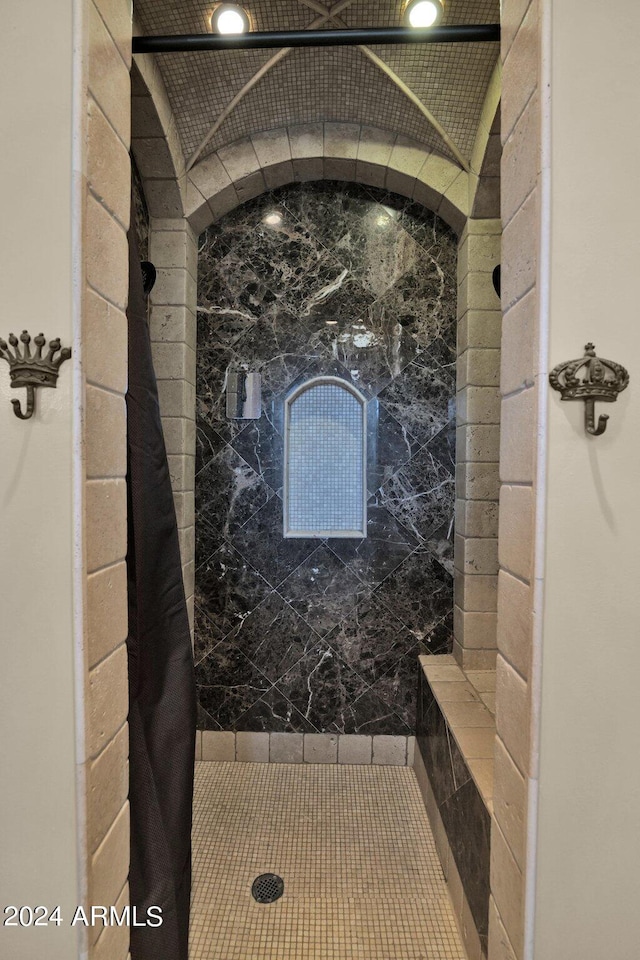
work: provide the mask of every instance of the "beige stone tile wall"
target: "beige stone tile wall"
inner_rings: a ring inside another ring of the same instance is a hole
[[[239,204],[277,186],[292,182],[327,179],[354,181],[388,189],[413,199],[437,213],[459,233],[463,228],[469,213],[469,175],[458,166],[409,139],[373,127],[350,123],[319,122],[295,125],[251,136],[226,146],[199,162],[187,172],[185,192],[185,214],[197,234]]]
[[[149,256],[157,271],[157,278],[150,299],[150,327],[153,361],[157,379],[162,420],[177,517],[185,592],[191,625],[193,629],[193,615],[195,523],[194,491],[195,487],[195,410],[197,237],[186,220],[157,218],[151,216],[149,237]]]
[[[539,186],[541,129],[539,72],[540,56],[539,0],[505,0],[503,7],[502,50],[503,76],[502,124],[502,294],[503,320],[500,386],[501,402],[499,556],[497,639],[495,782],[491,846],[491,886],[489,960],[522,960],[524,947],[524,879],[526,867],[527,788],[532,772],[530,685],[532,652],[534,540],[536,491],[537,389],[536,385],[538,320],[537,256],[540,240]]]
[[[412,766],[414,761],[415,737],[411,736],[311,734],[216,731],[198,731],[196,746],[196,760],[226,762],[230,761],[276,763],[316,763],[397,766]]]
[[[123,906],[128,902],[129,836],[128,781],[128,697],[126,641],[127,627],[126,544],[126,425],[127,345],[128,245],[130,165],[129,157],[130,117],[131,8],[127,0],[95,0],[84,5],[87,33],[85,51],[85,121],[83,259],[83,328],[85,392],[84,447],[85,477],[85,544],[86,572],[85,627],[86,816],[85,837],[88,882],[87,903]],[[92,960],[125,960],[130,945],[127,927],[95,927],[88,930],[88,951]]]
[[[499,390],[501,325],[500,302],[493,286],[492,273],[501,258],[501,223],[499,219],[469,219],[460,237],[458,261],[458,334],[457,385],[456,514],[454,601],[454,655],[464,669],[487,669],[494,666],[496,654],[498,535],[498,467],[500,424],[500,397]]]

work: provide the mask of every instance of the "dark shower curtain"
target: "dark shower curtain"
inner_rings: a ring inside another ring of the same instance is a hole
[[[131,960],[187,960],[191,873],[191,828],[196,714],[195,686],[191,642],[182,577],[176,518],[160,417],[137,244],[133,227],[129,231],[130,269],[128,319],[129,382],[127,396],[128,454],[128,572],[129,626],[128,630],[131,842],[130,897],[140,923],[151,905],[162,908],[162,926],[131,926]],[[132,203],[131,224],[135,221]]]

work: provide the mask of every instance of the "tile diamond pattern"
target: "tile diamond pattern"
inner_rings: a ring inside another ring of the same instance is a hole
[[[416,654],[450,650],[452,610],[451,525],[455,466],[450,441],[454,382],[448,365],[455,350],[455,238],[436,216],[420,214],[413,205],[387,193],[343,184],[325,184],[283,188],[231,212],[200,239],[197,394],[196,647],[201,727],[218,730],[409,734],[414,728]],[[329,375],[354,383],[367,399],[367,538],[284,539],[282,505],[284,399],[291,389],[314,377]],[[224,385],[228,366],[260,372],[264,384],[261,418],[247,422],[226,419]],[[274,210],[282,211],[282,224],[270,228],[265,219]],[[262,306],[250,301],[259,288]],[[251,270],[250,290],[242,287]]]

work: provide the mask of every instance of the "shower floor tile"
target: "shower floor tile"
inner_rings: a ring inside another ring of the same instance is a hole
[[[193,840],[193,875],[190,960],[465,960],[433,838],[413,770],[406,767],[196,762]],[[285,889],[283,897],[272,904],[259,904],[251,898],[251,883],[261,873],[276,873],[284,879]]]

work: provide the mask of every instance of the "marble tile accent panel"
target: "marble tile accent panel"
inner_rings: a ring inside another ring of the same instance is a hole
[[[375,594],[362,600],[326,637],[326,641],[340,657],[368,683],[373,684],[378,677],[383,676],[393,669],[397,662],[408,655],[414,648],[416,644],[415,636],[396,618]]]
[[[235,530],[248,521],[274,495],[273,491],[259,475],[230,446],[225,445],[199,473],[195,497],[196,516],[200,522],[204,522],[219,532],[221,538],[229,538]]]
[[[450,612],[450,592],[452,588],[452,577],[428,551],[417,550],[381,584],[377,591],[377,597],[402,621],[418,640],[427,642],[431,630],[437,626]]]
[[[273,190],[227,214],[200,237],[197,393],[196,634],[196,654],[201,672],[224,654],[226,691],[204,683],[199,708],[200,725],[210,730],[277,731],[406,736],[412,733],[416,678],[411,666],[416,651],[439,653],[452,649],[452,554],[450,523],[436,498],[420,524],[386,507],[380,491],[405,469],[417,491],[435,491],[453,465],[448,426],[455,412],[456,241],[448,227],[407,200],[382,191],[345,183],[303,184]],[[360,540],[285,540],[282,535],[284,403],[288,391],[315,376],[336,376],[356,386],[367,398],[367,483],[370,494],[368,536]],[[229,368],[260,372],[263,416],[251,422],[226,418],[225,386]],[[411,467],[418,456],[426,475]]]
[[[374,493],[418,452],[421,445],[378,399],[374,398],[367,404],[367,486],[369,493]]]
[[[281,433],[274,429],[273,422],[264,414],[260,419],[249,421],[244,429],[230,442],[233,448],[269,486],[276,494],[281,491],[283,480],[284,441]]]
[[[435,437],[451,419],[449,409],[451,390],[443,378],[442,369],[434,363],[431,368],[412,362],[404,370],[402,376],[395,379],[380,394],[380,400],[396,419],[403,423],[414,437],[423,444]]]
[[[339,314],[335,323],[325,323],[311,335],[310,345],[313,351],[338,360],[349,370],[358,383],[366,384],[371,394],[376,395],[396,377],[400,375],[406,366],[417,357],[419,349],[415,341],[391,315],[388,311],[374,303],[363,317],[358,318],[356,322]]]
[[[276,686],[304,717],[321,732],[373,734],[393,732],[391,728],[404,727],[390,707],[373,694],[364,680],[343,661],[326,642],[321,641],[282,678],[278,682]],[[409,732],[406,728],[396,731],[405,734]]]
[[[251,662],[259,668],[269,680],[276,682],[318,643],[319,637],[282,597],[274,591],[245,618],[227,636],[228,641],[235,644]]]
[[[324,636],[346,616],[348,612],[370,593],[369,589],[326,545],[320,545],[279,587],[280,593],[320,636]]]
[[[327,541],[328,548],[339,557],[348,569],[356,573],[363,582],[372,587],[381,582],[409,556],[418,545],[418,540],[385,509],[379,506],[369,505],[367,515],[367,537],[360,539],[348,539],[332,538]]]
[[[316,728],[310,721],[303,717],[293,704],[275,687],[271,687],[268,691],[252,704],[244,713],[239,716],[233,725],[235,730],[242,731],[296,734],[317,732]]]
[[[194,604],[194,662],[197,664],[208,655],[223,637],[222,631],[217,627],[215,622],[205,615],[198,604]]]
[[[376,501],[384,506],[408,529],[422,542],[429,540],[435,532],[444,526],[452,526],[455,501],[455,475],[435,457],[431,444],[427,444],[399,471],[379,491]]]
[[[239,553],[228,544],[223,544],[197,571],[195,591],[195,601],[202,611],[214,624],[224,637],[246,617],[271,591],[270,586],[251,565],[246,562]]]
[[[416,693],[418,678],[420,645],[415,645],[411,650],[398,660],[392,669],[373,683],[370,690],[384,702],[390,705],[393,709],[405,722],[410,729],[415,729],[416,715]]]
[[[236,645],[224,639],[202,660],[196,665],[196,681],[199,701],[207,712],[214,716],[222,728],[227,730],[233,728],[234,722],[243,714],[265,693],[271,688],[271,682],[244,655]]]
[[[236,549],[257,569],[271,586],[277,587],[293,573],[319,546],[321,541],[310,538],[283,539],[283,505],[280,497],[273,497],[241,527],[232,532],[231,541]]]

